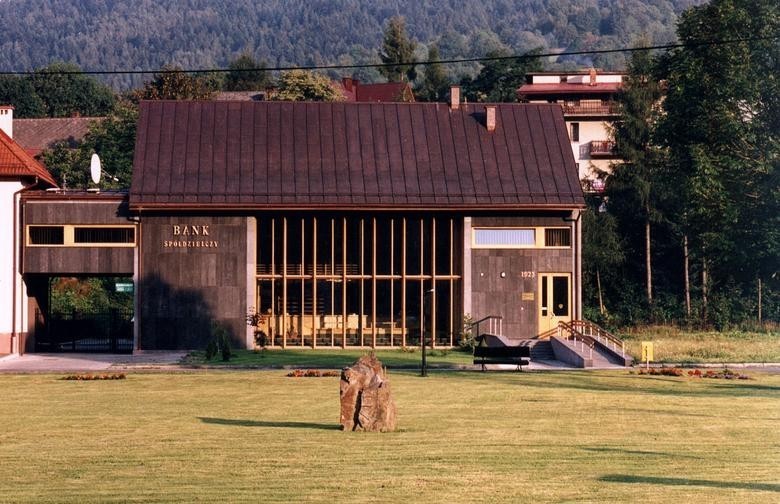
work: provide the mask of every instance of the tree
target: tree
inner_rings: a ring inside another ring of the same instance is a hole
[[[673,52],[667,62],[668,94],[664,103],[663,141],[670,151],[673,166],[678,174],[677,186],[686,188],[684,195],[687,205],[685,225],[694,252],[701,264],[702,323],[709,323],[709,304],[714,295],[726,298],[724,302],[733,306],[736,300],[726,291],[736,284],[745,293],[767,278],[777,282],[780,251],[780,185],[778,180],[780,115],[780,47],[775,36],[780,32],[780,5],[771,0],[714,0],[708,4],[690,9],[683,14],[678,29],[679,39],[685,46]],[[712,40],[735,39],[735,33],[763,39],[709,45]]]
[[[155,74],[152,80],[145,83],[141,89],[135,90],[129,95],[134,102],[141,100],[207,100],[211,98],[216,88],[208,78],[190,75],[180,67],[172,65],[164,65],[159,73]]]
[[[330,102],[343,100],[343,96],[340,92],[327,77],[316,73],[303,70],[294,70],[282,73],[279,82],[277,91],[271,98],[272,100],[283,101],[319,101]]]
[[[136,107],[130,103],[123,101],[118,103],[112,113],[103,120],[92,123],[89,131],[76,149],[63,142],[44,152],[42,156],[44,163],[60,185],[72,188],[86,188],[90,185],[89,176],[89,167],[92,154],[98,153],[105,174],[98,185],[104,189],[125,189],[130,186],[138,112]]]
[[[416,45],[407,35],[405,25],[405,18],[398,16],[390,18],[384,33],[382,48],[379,52],[381,62],[391,66],[380,67],[379,71],[390,82],[413,81],[417,77],[414,62],[414,52]]]
[[[240,56],[229,63],[229,71],[225,76],[223,89],[227,91],[246,91],[263,90],[272,86],[272,80],[267,70],[267,63],[265,60],[257,61],[249,54],[245,53]]]
[[[445,99],[449,90],[450,83],[442,64],[438,62],[440,59],[438,47],[433,45],[429,48],[428,55],[428,62],[434,62],[425,66],[425,68],[422,81],[416,91],[416,94],[421,101],[426,101],[437,102]]]
[[[663,153],[654,143],[654,129],[658,121],[659,102],[662,96],[661,86],[655,74],[655,62],[648,51],[633,52],[628,73],[622,91],[617,100],[620,106],[621,114],[619,120],[614,124],[612,133],[615,141],[615,151],[622,161],[615,167],[612,175],[608,180],[608,194],[613,205],[617,200],[628,207],[629,215],[640,215],[644,232],[646,300],[650,306],[653,302],[653,288],[651,224],[661,220],[660,202],[660,194],[658,174],[662,165]]]
[[[73,115],[90,116],[102,116],[110,112],[116,101],[112,90],[95,79],[82,73],[78,66],[70,63],[57,62],[39,69],[29,78],[36,95],[44,102],[44,115],[50,117],[68,117]]]
[[[486,61],[479,73],[474,79],[464,82],[466,98],[472,101],[487,102],[518,102],[517,90],[525,81],[525,76],[530,72],[540,71],[542,68],[540,59],[532,56],[541,50],[536,49],[516,58],[505,58],[512,55],[506,50],[492,51],[486,54],[486,58],[503,58]]]
[[[46,114],[45,103],[36,93],[35,89],[29,79],[10,75],[4,75],[0,77],[0,103],[6,104],[10,104],[14,106],[14,117],[19,118],[27,118],[44,117]]]
[[[617,224],[615,216],[605,211],[598,200],[589,202],[589,209],[583,213],[583,255],[584,273],[583,284],[585,288],[586,298],[592,298],[593,286],[595,282],[595,294],[599,309],[599,314],[602,320],[606,318],[607,314],[604,298],[605,298],[604,287],[607,282],[614,284],[619,283],[620,275],[619,267],[624,262],[625,256],[620,237],[617,231]]]

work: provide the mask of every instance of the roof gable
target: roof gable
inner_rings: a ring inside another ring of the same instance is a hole
[[[9,178],[17,178],[36,177],[42,181],[52,186],[57,186],[56,182],[49,172],[19,145],[4,132],[0,129],[0,177]]]
[[[130,198],[131,208],[366,208],[493,208],[580,207],[584,202],[561,109],[556,105],[495,104],[498,127],[492,134],[484,126],[485,104],[463,104],[455,110],[444,104],[420,103],[205,102],[159,101],[141,103]]]
[[[58,142],[65,142],[71,147],[75,147],[89,131],[90,126],[105,119],[101,117],[70,117],[68,118],[48,118],[14,119],[14,140],[28,152],[36,156],[46,149],[51,148]]]

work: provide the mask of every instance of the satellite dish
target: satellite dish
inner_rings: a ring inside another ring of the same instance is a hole
[[[91,177],[93,183],[98,184],[100,180],[101,176],[101,163],[99,157],[96,153],[93,153],[91,159],[90,167]]]

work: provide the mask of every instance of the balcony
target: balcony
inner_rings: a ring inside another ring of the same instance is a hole
[[[568,102],[562,103],[563,112],[565,116],[616,116],[620,114],[620,107],[618,103],[611,101],[604,101],[600,103],[584,103]]]
[[[616,155],[614,151],[615,147],[615,143],[611,141],[591,141],[589,144],[589,153],[591,158],[610,158]]]

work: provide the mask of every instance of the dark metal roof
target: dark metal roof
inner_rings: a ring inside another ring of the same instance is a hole
[[[571,208],[585,205],[560,105],[545,104],[496,104],[497,129],[493,132],[486,131],[484,104],[463,104],[454,111],[447,104],[421,103],[210,102],[154,101],[141,103],[130,197],[131,209],[148,209],[373,208],[403,209],[424,208]]]

